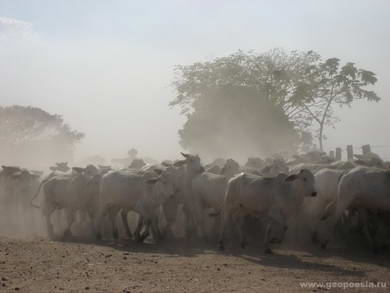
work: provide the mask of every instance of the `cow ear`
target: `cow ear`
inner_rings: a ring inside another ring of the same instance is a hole
[[[181,160],[177,161],[173,164],[175,167],[179,167],[182,166],[186,164],[186,160]]]
[[[155,184],[158,180],[159,182],[160,177],[153,177],[155,178],[151,178],[147,180],[145,180],[145,183],[150,184]]]
[[[154,172],[159,175],[161,175],[163,172],[164,171],[158,168],[154,168]]]
[[[168,162],[165,161],[161,163],[161,164],[166,167],[170,167],[173,165]]]
[[[72,170],[78,173],[82,173],[85,169],[80,167],[72,167]]]
[[[181,154],[184,158],[188,159],[186,158],[190,158],[190,156],[192,155],[188,154],[181,152]]]
[[[298,179],[298,175],[294,174],[289,176],[285,179],[285,181],[290,182],[295,180]]]

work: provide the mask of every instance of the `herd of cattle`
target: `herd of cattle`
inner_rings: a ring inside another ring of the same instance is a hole
[[[270,244],[275,241],[283,241],[287,235],[302,235],[325,248],[334,235],[336,226],[348,226],[361,231],[371,249],[376,250],[389,244],[390,234],[388,211],[390,213],[390,166],[373,153],[358,156],[355,161],[334,161],[323,153],[312,152],[287,160],[277,156],[264,160],[255,157],[249,158],[243,167],[232,159],[218,159],[204,167],[199,156],[182,153],[182,158],[175,161],[164,161],[160,164],[152,165],[146,164],[140,159],[134,159],[129,167],[115,170],[108,166],[68,167],[67,163],[57,163],[48,174],[4,165],[0,170],[0,206],[18,205],[26,209],[39,208],[44,218],[49,238],[56,238],[52,214],[57,210],[62,210],[66,216],[64,238],[72,234],[72,226],[77,218],[82,221],[88,221],[91,233],[97,238],[119,238],[119,215],[127,237],[143,242],[150,235],[156,243],[164,237],[176,237],[177,226],[181,225],[187,239],[196,236],[207,239],[218,239],[219,248],[223,250],[228,239],[237,238],[243,248],[248,240],[261,232],[265,252],[271,252]],[[130,211],[139,214],[133,232],[127,218]],[[385,236],[379,242],[377,235],[381,230]]]

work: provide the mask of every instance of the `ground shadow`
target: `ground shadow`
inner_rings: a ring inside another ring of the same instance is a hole
[[[361,277],[365,276],[365,272],[356,270],[348,270],[334,265],[324,264],[312,262],[308,262],[301,259],[294,255],[269,255],[257,256],[241,255],[240,257],[250,262],[264,266],[267,266],[279,268],[285,268],[297,270],[305,270],[318,271],[330,273],[334,273],[338,275],[353,276],[357,276]]]
[[[164,254],[168,257],[182,256],[183,257],[193,257],[205,253],[209,253],[215,250],[215,245],[206,243],[204,241],[198,240],[192,241],[184,239],[166,240],[156,243],[145,241],[147,242],[141,243],[137,242],[132,239],[110,240],[101,240],[87,239],[73,236],[62,240],[62,242],[93,245],[109,247],[123,252],[136,253],[151,253]]]
[[[207,243],[201,240],[191,240],[181,239],[165,240],[159,243],[145,242],[147,243],[138,243],[131,239],[111,240],[100,240],[88,239],[77,237],[71,237],[61,241],[65,242],[109,247],[119,251],[131,253],[141,253],[160,254],[164,257],[195,257],[201,254],[219,254],[243,258],[247,261],[261,265],[282,268],[286,268],[308,270],[314,270],[354,276],[364,276],[365,272],[356,270],[347,270],[337,266],[328,264],[324,264],[302,260],[299,256],[309,259],[312,258],[323,258],[336,257],[350,261],[373,264],[384,267],[390,268],[390,256],[388,252],[380,255],[358,248],[334,247],[327,250],[323,250],[313,245],[297,248],[289,247],[285,245],[275,245],[274,254],[264,254],[261,246],[258,247],[252,246],[242,249],[235,245],[233,245],[223,252],[219,251],[216,243]]]

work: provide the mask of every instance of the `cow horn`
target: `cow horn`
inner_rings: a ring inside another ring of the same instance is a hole
[[[154,184],[160,179],[160,175],[159,177],[149,178],[151,179],[145,180],[145,183],[150,184]]]
[[[298,175],[294,174],[289,176],[284,180],[288,182],[293,181],[297,179],[298,179]]]

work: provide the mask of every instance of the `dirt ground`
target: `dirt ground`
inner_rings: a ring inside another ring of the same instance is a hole
[[[152,244],[137,244],[131,241],[114,242],[110,241],[92,242],[82,242],[76,239],[66,242],[55,242],[40,238],[22,240],[0,237],[0,292],[148,292],[320,292],[328,290],[330,292],[390,292],[389,288],[357,288],[345,290],[341,288],[326,289],[315,283],[314,288],[302,288],[300,282],[386,282],[390,286],[390,255],[377,255],[344,249],[334,249],[323,251],[314,249],[304,251],[276,248],[273,255],[263,254],[260,248],[250,247],[244,250],[231,248],[222,254],[211,246],[200,244],[189,244],[183,240],[158,245]]]

